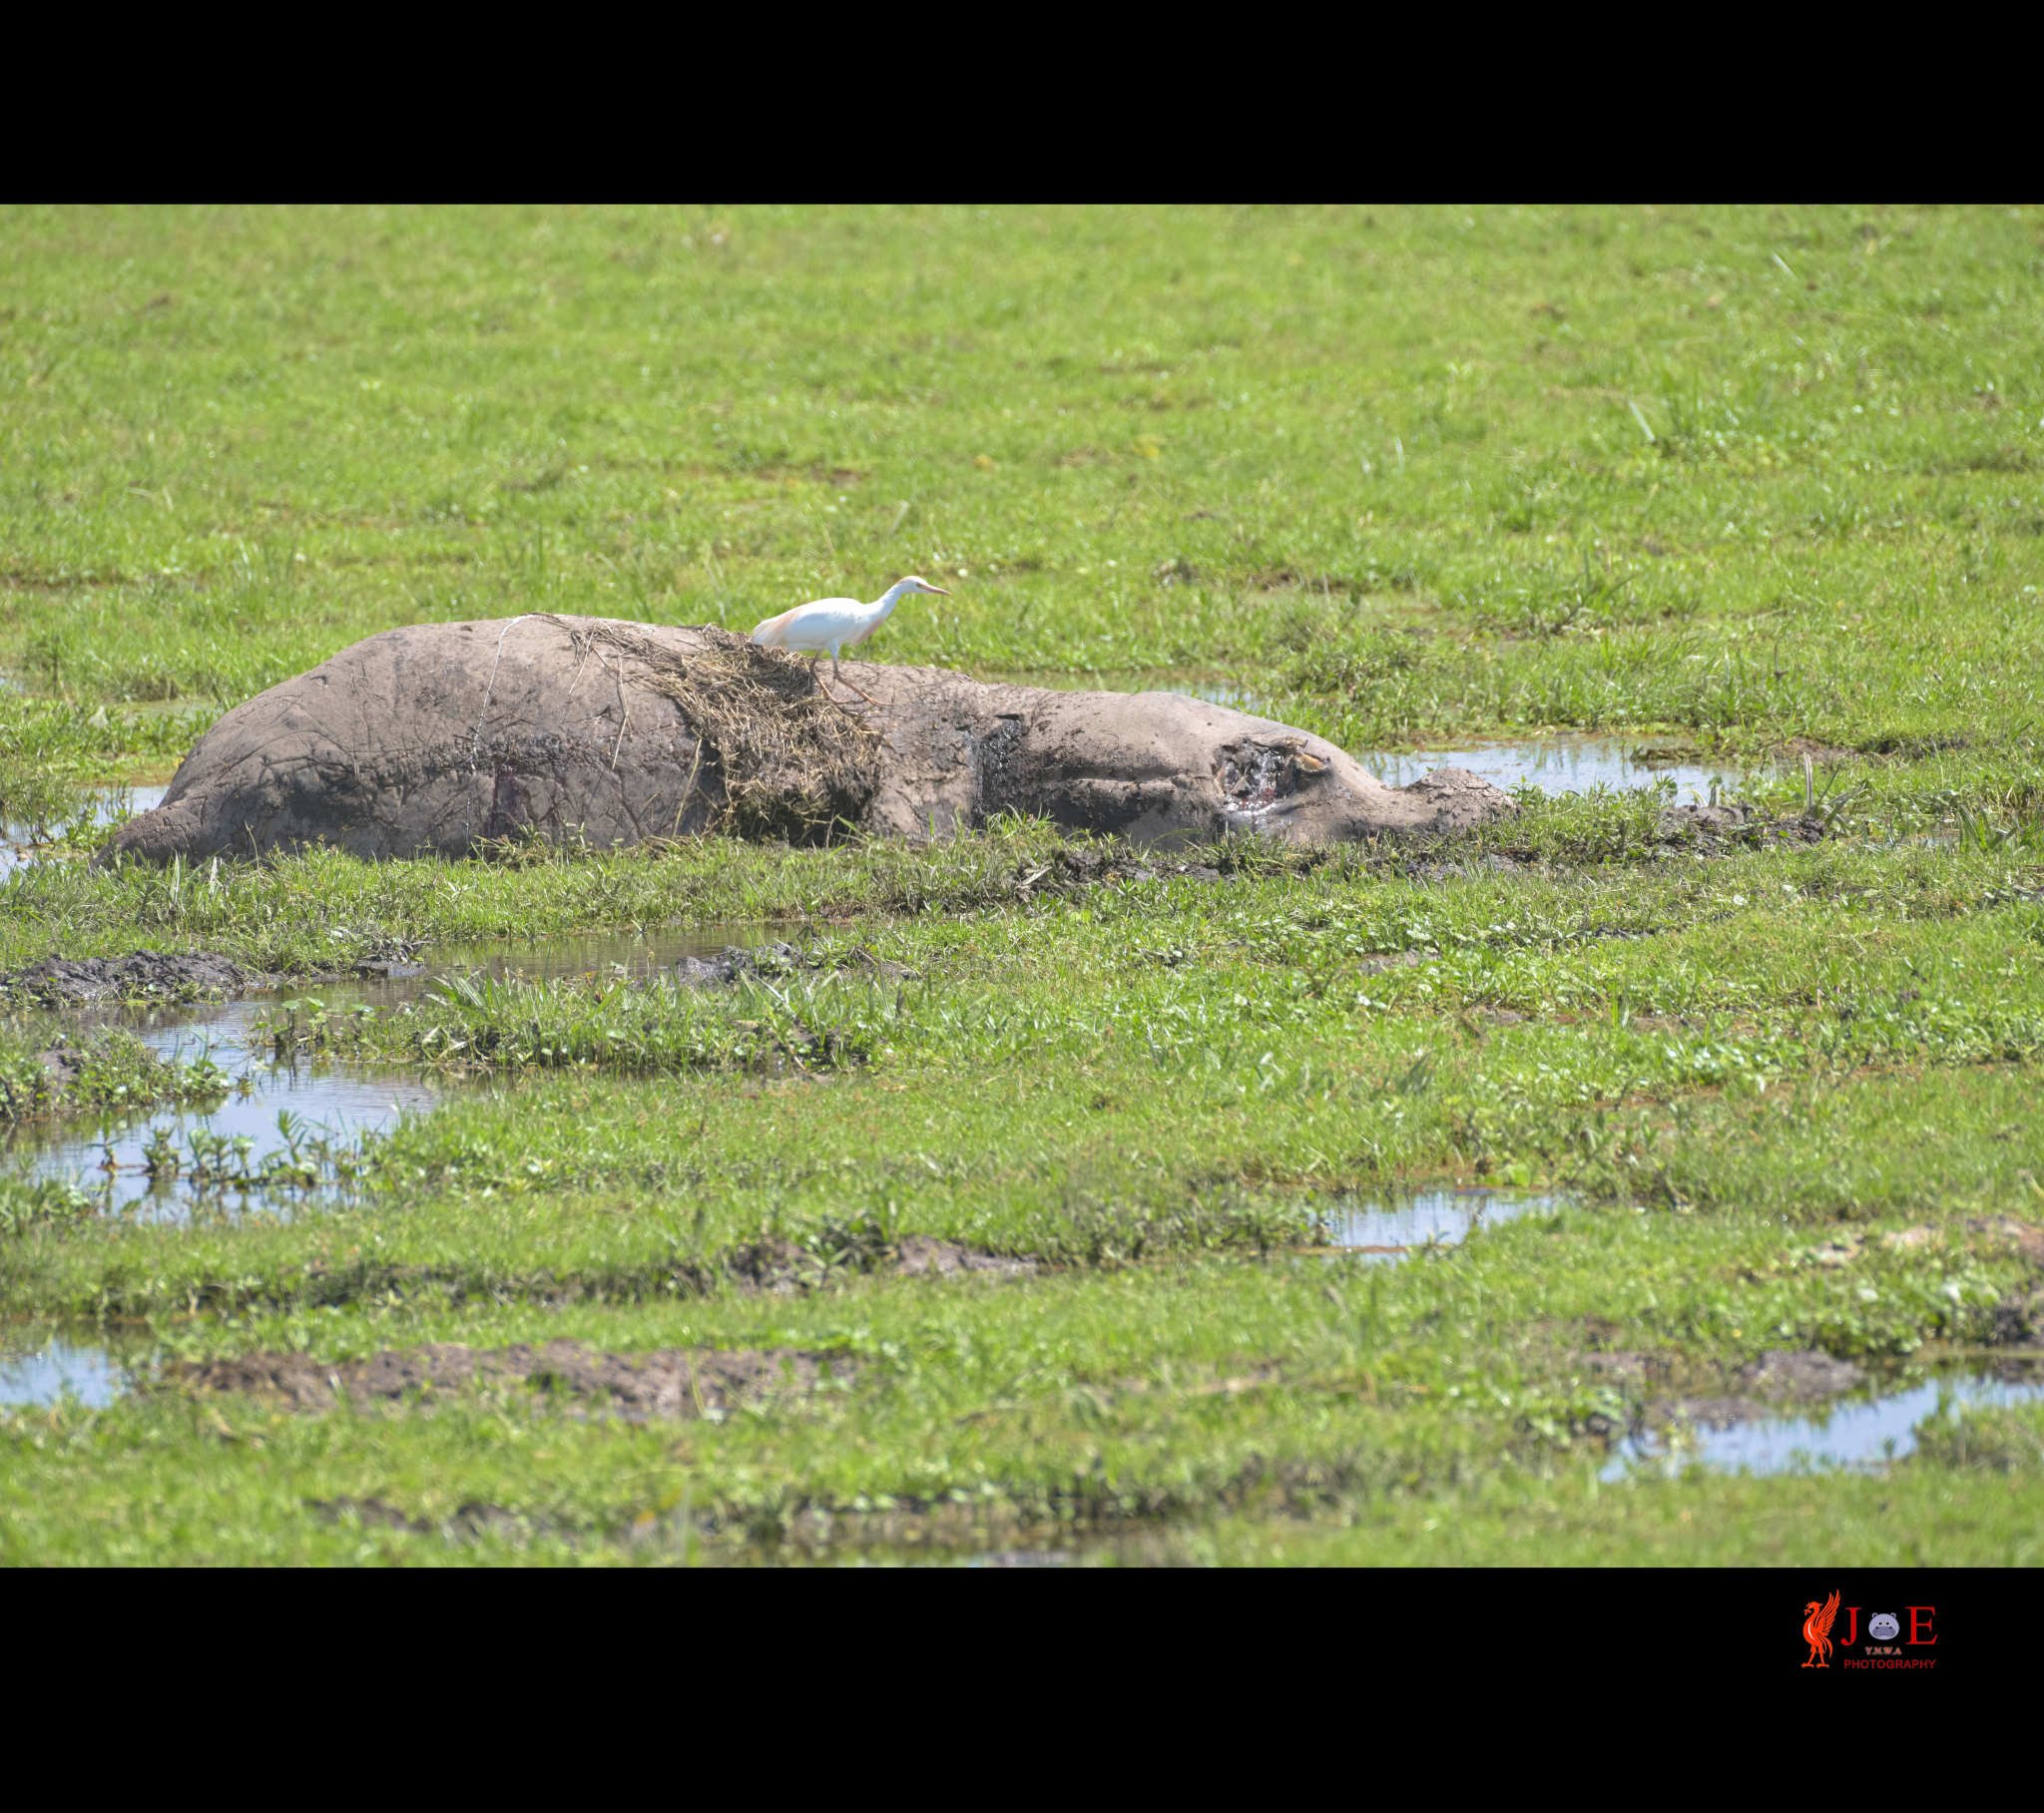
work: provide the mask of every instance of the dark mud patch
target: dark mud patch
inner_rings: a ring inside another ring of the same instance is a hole
[[[838,1282],[856,1271],[887,1276],[953,1279],[968,1276],[1010,1279],[1037,1276],[1043,1263],[1035,1256],[1006,1256],[924,1235],[908,1235],[894,1245],[866,1244],[854,1233],[807,1248],[783,1239],[765,1238],[734,1248],[725,1259],[724,1270],[742,1286],[778,1294],[791,1294]]]
[[[2003,1216],[1969,1218],[1965,1224],[1966,1231],[1999,1244],[2011,1245],[2031,1265],[2044,1266],[2044,1227]]]
[[[463,1505],[441,1524],[415,1518],[380,1500],[343,1498],[305,1501],[305,1505],[321,1522],[331,1525],[353,1524],[364,1531],[385,1530],[414,1535],[441,1535],[453,1540],[472,1540],[485,1535],[510,1536],[526,1534],[530,1521],[502,1507],[475,1502]]]
[[[1009,1278],[1035,1276],[1041,1265],[1035,1257],[1004,1256],[926,1236],[909,1236],[900,1242],[892,1270],[896,1276],[946,1278],[969,1275]]]
[[[1818,1406],[1837,1399],[1864,1383],[1866,1372],[1855,1364],[1816,1350],[1767,1350],[1757,1359],[1729,1375],[1721,1391],[1653,1398],[1644,1406],[1640,1421],[1649,1425],[1684,1424],[1696,1428],[1722,1430],[1781,1417],[1785,1406]],[[1653,1367],[1653,1356],[1623,1356],[1645,1362],[1639,1375],[1644,1381],[1675,1376],[1673,1366]]]
[[[1768,1399],[1806,1402],[1840,1395],[1862,1383],[1866,1375],[1858,1365],[1818,1351],[1766,1350],[1758,1360],[1741,1369],[1736,1376],[1741,1385]]]
[[[1582,1354],[1578,1361],[1591,1376],[1621,1388],[1638,1403],[1637,1425],[1685,1424],[1713,1430],[1780,1417],[1785,1405],[1804,1406],[1836,1400],[1865,1382],[1866,1372],[1855,1364],[1816,1350],[1767,1350],[1756,1360],[1732,1371],[1670,1351],[1609,1350]]]
[[[810,953],[781,941],[755,947],[732,945],[709,957],[683,957],[669,973],[683,986],[710,988],[726,986],[750,978],[777,979],[803,972],[835,972],[856,977],[889,981],[922,980],[918,971],[881,958],[863,945],[839,952]]]
[[[1090,884],[1183,879],[1210,884],[1224,879],[1221,868],[1209,864],[1145,860],[1112,848],[1068,847],[1058,851],[1051,866],[1017,877],[1013,889],[1024,897],[1032,891],[1061,894]]]
[[[788,1348],[766,1350],[659,1350],[638,1354],[611,1353],[571,1339],[536,1346],[521,1344],[485,1351],[452,1342],[378,1353],[365,1360],[325,1363],[301,1354],[264,1353],[166,1366],[160,1384],[194,1394],[226,1393],[282,1403],[297,1411],[325,1411],[346,1402],[355,1408],[489,1387],[528,1387],[554,1398],[603,1408],[628,1421],[720,1418],[729,1411],[848,1383],[857,1368],[855,1361]]]
[[[1843,830],[1818,814],[1771,818],[1749,805],[1730,803],[1717,805],[1687,804],[1665,809],[1656,825],[1659,849],[1671,854],[1685,848],[1796,846],[1818,843]]]
[[[14,1005],[79,1006],[118,1002],[180,1003],[238,995],[251,989],[276,987],[283,978],[248,969],[217,953],[175,954],[140,951],[127,957],[74,960],[54,957],[23,970],[0,977],[0,1000]]]
[[[1826,744],[1805,736],[1794,736],[1779,746],[1775,753],[1793,762],[1807,757],[1813,765],[1834,764],[1861,759],[1861,752],[1855,749]]]

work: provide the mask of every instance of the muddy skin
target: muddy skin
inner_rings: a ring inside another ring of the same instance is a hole
[[[325,843],[366,860],[466,856],[479,842],[583,843],[598,850],[715,830],[816,843],[843,827],[912,839],[979,827],[1006,811],[1045,816],[1062,826],[1149,843],[1211,841],[1237,832],[1319,845],[1394,833],[1462,830],[1510,814],[1510,797],[1466,770],[1445,766],[1403,788],[1386,787],[1340,748],[1286,725],[1172,692],[1108,693],[984,684],[942,670],[858,664],[867,702],[853,709],[826,693],[807,665],[713,627],[681,628],[539,613],[501,621],[413,626],[373,636],[226,713],[190,752],[161,805],[128,821],[96,861],[247,858]]]

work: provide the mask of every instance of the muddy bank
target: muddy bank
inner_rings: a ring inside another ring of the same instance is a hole
[[[1036,1276],[1043,1266],[1034,1256],[1005,1256],[924,1235],[908,1235],[891,1247],[860,1250],[853,1239],[841,1253],[824,1254],[779,1239],[763,1239],[738,1246],[724,1257],[723,1272],[743,1286],[786,1295],[840,1280],[847,1270],[873,1270],[893,1276],[951,1278],[967,1275],[1008,1279]]]
[[[1865,1382],[1863,1368],[1819,1351],[1768,1350],[1756,1361],[1736,1371],[1727,1382],[1730,1389],[1721,1394],[1659,1398],[1646,1405],[1645,1418],[1651,1424],[1681,1423],[1714,1430],[1780,1417],[1786,1407],[1810,1407],[1839,1397]]]
[[[1699,843],[1708,846],[1731,844],[1755,849],[1765,844],[1802,845],[1820,842],[1833,833],[1827,821],[1814,815],[1769,817],[1753,806],[1735,803],[1719,805],[1687,804],[1664,809],[1657,824],[1657,838],[1667,843]]]
[[[301,1354],[264,1353],[165,1367],[163,1386],[195,1393],[231,1393],[280,1402],[297,1411],[324,1411],[345,1402],[357,1406],[490,1386],[529,1386],[563,1398],[601,1405],[629,1419],[696,1417],[764,1403],[783,1394],[804,1394],[854,1376],[855,1363],[841,1356],[824,1356],[790,1348],[764,1350],[662,1350],[630,1355],[602,1351],[580,1341],[558,1340],[536,1347],[525,1343],[483,1351],[450,1342],[379,1353],[366,1360],[324,1364]]]
[[[1634,1406],[1628,1414],[1634,1430],[1678,1424],[1718,1430],[1780,1417],[1787,1408],[1805,1408],[1839,1398],[1866,1382],[1863,1368],[1818,1350],[1766,1350],[1758,1359],[1732,1371],[1667,1350],[1611,1350],[1578,1355],[1578,1361],[1594,1378],[1621,1387]],[[1598,1414],[1582,1421],[1578,1432],[1610,1437],[1623,1433],[1619,1420]]]
[[[124,958],[72,960],[56,957],[0,978],[0,1001],[22,1005],[74,1006],[133,1001],[178,1003],[223,998],[255,989],[278,986],[282,978],[246,968],[214,952],[180,955],[156,952],[137,952]]]
[[[669,973],[682,985],[693,987],[722,987],[748,976],[775,976],[791,974],[807,965],[803,954],[783,941],[757,947],[727,946],[720,952],[707,958],[683,957]]]
[[[627,1418],[697,1416],[847,1383],[856,1375],[856,1360],[783,1347],[766,1350],[667,1349],[624,1355],[565,1339],[480,1350],[454,1342],[379,1352],[365,1360],[325,1363],[301,1354],[265,1352],[199,1362],[170,1362],[160,1376],[159,1387],[194,1393],[230,1393],[257,1397],[303,1411],[331,1410],[344,1400],[356,1406],[481,1387],[527,1386],[563,1399],[602,1405]],[[930,1236],[910,1235],[885,1250],[885,1262],[875,1268],[896,1277],[948,1280],[966,1277],[1017,1279],[1038,1275],[1040,1260],[998,1255]],[[761,1240],[733,1250],[719,1269],[743,1289],[790,1294],[844,1278],[846,1255],[833,1260],[784,1241]]]
[[[160,807],[130,820],[99,859],[202,860],[328,844],[368,860],[468,854],[479,842],[584,842],[599,849],[712,830],[819,842],[843,827],[912,837],[948,833],[1012,810],[1142,842],[1211,840],[1234,830],[1321,844],[1392,832],[1460,830],[1510,812],[1508,796],[1465,770],[1444,767],[1400,789],[1386,786],[1334,746],[1282,724],[1175,693],[1080,693],[978,682],[938,670],[857,664],[854,677],[871,700],[846,708],[824,694],[807,663],[711,627],[688,629],[534,614],[503,621],[417,626],[376,635],[225,714],[186,758]]]

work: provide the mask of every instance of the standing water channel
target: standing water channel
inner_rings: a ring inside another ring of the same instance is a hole
[[[95,788],[89,799],[87,810],[78,822],[100,828],[161,805],[168,787],[155,786]],[[0,826],[0,884],[17,869],[36,860],[47,847],[35,841],[35,827],[24,823],[8,822]]]
[[[1506,792],[1525,782],[1550,795],[1585,793],[1601,786],[1614,790],[1671,785],[1679,796],[1700,802],[1715,786],[1728,796],[1736,791],[1750,770],[1730,761],[1706,759],[1686,746],[1603,737],[1563,736],[1479,742],[1461,748],[1362,755],[1362,764],[1386,785],[1405,786],[1442,766],[1465,768]]]
[[[761,925],[700,926],[649,937],[564,937],[522,948],[498,944],[437,946],[420,965],[400,967],[394,975],[299,983],[219,1002],[179,1006],[86,1008],[68,1018],[74,1044],[84,1045],[98,1026],[119,1026],[164,1058],[190,1063],[208,1056],[229,1081],[225,1098],[207,1109],[169,1107],[124,1120],[28,1123],[7,1136],[6,1153],[18,1175],[75,1182],[106,1210],[125,1210],[150,1218],[185,1220],[193,1208],[192,1158],[198,1151],[229,1152],[246,1138],[234,1170],[257,1175],[296,1144],[313,1152],[349,1149],[465,1084],[461,1079],[412,1067],[368,1066],[338,1060],[274,1061],[260,1019],[273,1021],[285,1000],[303,1004],[297,1011],[338,1016],[357,1008],[387,1009],[420,997],[441,975],[475,973],[542,981],[615,973],[643,977],[766,938]],[[305,1195],[301,1186],[234,1188],[209,1192],[208,1203],[240,1213],[257,1205],[282,1211]],[[176,1178],[151,1157],[151,1146],[182,1155]]]

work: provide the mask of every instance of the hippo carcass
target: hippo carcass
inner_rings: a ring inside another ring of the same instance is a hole
[[[581,839],[597,849],[713,829],[819,842],[835,827],[908,835],[942,834],[1010,810],[1147,842],[1209,840],[1236,829],[1313,843],[1474,825],[1511,809],[1506,795],[1463,769],[1443,768],[1404,788],[1388,787],[1327,742],[1282,724],[1175,693],[1076,692],[976,681],[945,670],[860,664],[847,671],[872,700],[827,695],[808,664],[713,627],[681,628],[537,613],[505,620],[413,626],[373,636],[226,713],[193,748],[160,805],[123,826],[107,856],[193,860],[328,844],[366,859],[467,854],[479,839]]]

